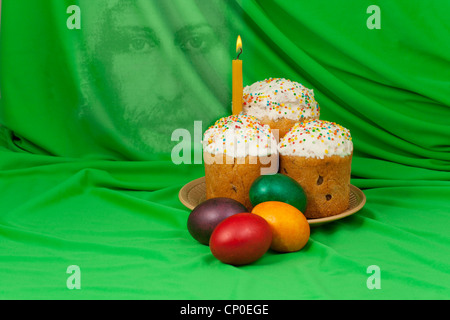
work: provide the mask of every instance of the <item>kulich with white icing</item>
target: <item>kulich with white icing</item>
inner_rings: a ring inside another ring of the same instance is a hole
[[[216,121],[214,125],[207,129],[203,138],[203,151],[212,154],[223,154],[232,157],[239,158],[237,157],[256,156],[263,157],[277,154],[277,142],[269,126],[261,124],[255,117],[243,114],[238,114],[222,118]]]
[[[281,155],[298,156],[309,158],[318,158],[322,159],[327,156],[337,155],[343,157],[351,155],[353,151],[353,147],[352,138],[349,130],[336,123],[322,120],[310,120],[296,124],[280,141],[278,145],[278,150]]]
[[[266,117],[271,120],[277,120],[283,118],[299,121],[310,119],[319,119],[320,113],[320,108],[314,97],[314,93],[312,89],[308,89],[301,84],[284,78],[271,78],[257,82],[244,88],[243,105],[243,113],[254,116],[259,119]]]

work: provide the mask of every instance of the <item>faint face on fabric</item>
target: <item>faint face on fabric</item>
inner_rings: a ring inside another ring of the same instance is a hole
[[[95,39],[94,49],[91,55],[92,72],[95,76],[95,92],[89,93],[96,96],[93,105],[89,106],[91,112],[86,114],[97,118],[113,131],[118,130],[117,138],[139,151],[168,152],[171,147],[171,133],[178,128],[193,129],[194,120],[202,120],[205,126],[211,124],[216,118],[229,112],[229,91],[228,76],[231,63],[229,52],[229,32],[225,24],[224,10],[219,1],[172,0],[168,1],[148,0],[135,1],[117,0],[103,9]]]

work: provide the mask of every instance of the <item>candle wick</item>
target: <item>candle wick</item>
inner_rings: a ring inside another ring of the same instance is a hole
[[[237,56],[236,60],[238,60],[240,55],[242,52],[243,51],[242,48],[239,48],[240,51],[239,52]]]

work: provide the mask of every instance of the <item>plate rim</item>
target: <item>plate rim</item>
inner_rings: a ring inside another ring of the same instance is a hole
[[[347,210],[339,214],[327,217],[310,219],[306,219],[311,226],[319,225],[338,220],[352,215],[357,212],[363,208],[366,202],[366,197],[363,191],[354,185],[350,184],[350,188],[353,193],[361,199],[359,203],[356,207]],[[189,186],[198,184],[199,180],[205,180],[205,175],[196,179],[192,180],[187,183],[180,189],[178,193],[178,197],[181,203],[188,209],[192,210],[196,207],[192,207],[188,202],[183,199],[182,195]]]

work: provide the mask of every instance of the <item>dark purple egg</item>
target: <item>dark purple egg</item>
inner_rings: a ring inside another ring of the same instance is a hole
[[[229,198],[225,198],[215,198],[209,199],[196,206],[189,215],[187,225],[188,230],[192,237],[203,244],[208,245],[212,233],[217,225],[226,218],[238,213],[248,212],[245,206],[237,201]]]

